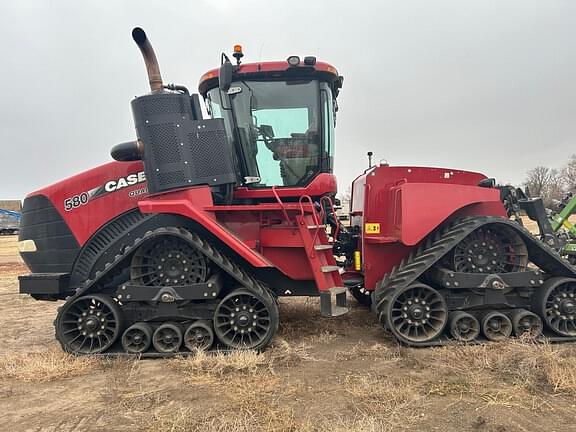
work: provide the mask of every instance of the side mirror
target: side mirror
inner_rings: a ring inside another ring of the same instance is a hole
[[[478,183],[479,188],[480,187],[489,188],[493,188],[496,186],[496,182],[494,178],[487,178],[482,180]]]
[[[231,86],[232,78],[233,66],[230,61],[226,60],[220,67],[219,72],[219,89],[222,91],[227,92]]]

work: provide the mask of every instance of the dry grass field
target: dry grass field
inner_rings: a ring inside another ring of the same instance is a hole
[[[360,431],[365,432],[410,430],[431,431],[576,431],[576,346],[572,344],[554,345],[517,341],[510,343],[408,350],[385,337],[372,314],[357,306],[348,315],[338,319],[321,318],[316,300],[281,300],[281,329],[271,348],[261,355],[246,352],[230,355],[198,355],[194,357],[158,360],[104,359],[71,356],[62,353],[54,340],[52,322],[59,304],[35,301],[17,293],[17,275],[26,271],[16,254],[16,237],[3,237],[0,241],[0,428],[4,431],[246,431]]]

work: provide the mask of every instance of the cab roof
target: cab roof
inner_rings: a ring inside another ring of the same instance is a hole
[[[307,78],[323,80],[333,84],[341,79],[335,67],[325,62],[318,61],[313,65],[306,65],[301,61],[299,65],[295,66],[291,66],[287,61],[272,61],[268,62],[246,63],[235,67],[232,80],[245,79],[268,79],[272,80],[286,78]],[[207,91],[218,85],[218,78],[219,68],[214,68],[201,76],[198,87],[200,94],[205,95]]]

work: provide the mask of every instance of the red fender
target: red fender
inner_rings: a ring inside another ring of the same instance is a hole
[[[430,183],[405,183],[391,189],[391,198],[394,204],[393,223],[395,235],[405,245],[412,246],[417,244],[432,231],[455,213],[464,208],[474,204],[481,204],[487,208],[483,212],[475,205],[475,215],[486,213],[497,216],[507,217],[506,212],[500,200],[500,191],[496,189],[465,185]]]

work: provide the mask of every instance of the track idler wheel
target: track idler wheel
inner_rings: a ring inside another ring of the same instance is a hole
[[[217,307],[214,314],[214,330],[217,337],[223,344],[232,349],[261,349],[268,345],[272,339],[278,327],[279,314],[276,303],[272,300],[256,294],[243,288],[239,288],[224,297]]]
[[[121,341],[123,349],[128,353],[135,354],[140,354],[146,352],[150,347],[152,343],[153,330],[149,324],[145,323],[136,323],[131,326],[123,333]]]
[[[424,345],[441,335],[448,321],[448,310],[445,300],[439,292],[427,285],[420,283],[415,283],[394,294],[386,306],[386,325],[397,339],[409,345]]]
[[[64,305],[60,310],[55,321],[56,336],[65,351],[80,354],[93,354],[102,353],[112,346],[119,336],[123,326],[122,311],[116,302],[110,296],[97,294],[82,296]]]
[[[513,329],[515,336],[520,337],[524,335],[528,335],[532,338],[537,338],[542,334],[543,328],[543,323],[539,316],[529,311],[522,309],[518,310],[515,310],[510,313]]]
[[[482,332],[487,339],[491,341],[502,341],[510,337],[512,333],[512,321],[504,314],[497,311],[493,311],[487,313],[482,320]]]
[[[200,320],[191,324],[187,329],[184,335],[184,344],[187,349],[191,351],[207,350],[211,348],[214,342],[214,333],[210,322],[202,320]]]
[[[560,335],[565,336],[576,336],[576,279],[570,278],[557,277],[549,279],[538,291],[534,298],[534,307],[537,312],[551,330]]]
[[[462,311],[457,311],[450,314],[450,321],[449,328],[451,336],[456,340],[462,342],[470,342],[476,339],[480,333],[480,324],[477,319],[477,318],[470,314]]]
[[[183,340],[183,336],[181,328],[178,324],[172,323],[164,323],[157,328],[153,335],[152,342],[155,349],[161,353],[174,353],[178,352]]]

